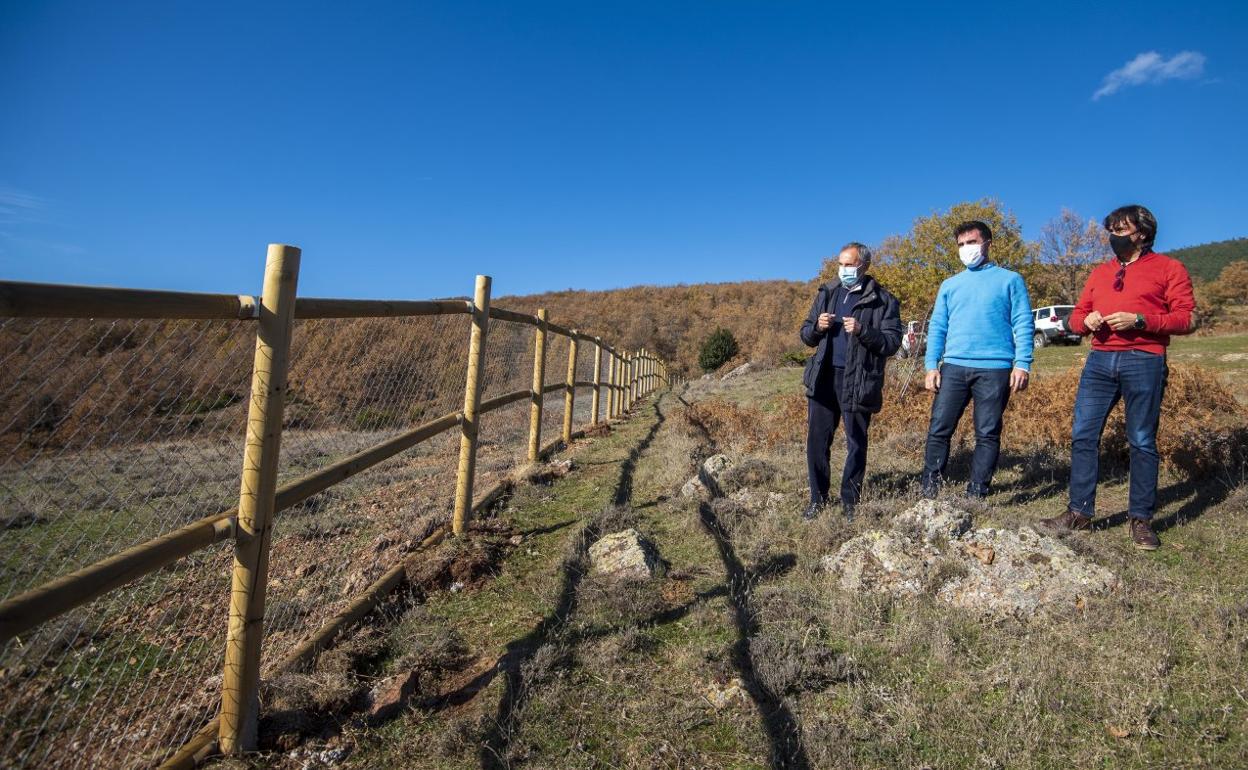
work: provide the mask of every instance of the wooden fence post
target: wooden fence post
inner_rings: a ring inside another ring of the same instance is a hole
[[[238,537],[235,547],[219,729],[220,748],[224,753],[234,755],[257,748],[259,670],[267,580],[268,557],[279,461],[281,431],[301,249],[281,243],[268,246],[255,350],[237,521]]]
[[[595,345],[593,379],[594,385],[591,403],[591,425],[598,425],[600,414],[601,379],[602,357],[602,345],[600,337],[595,337]]]
[[[625,385],[627,381],[627,372],[628,368],[626,351],[621,351],[619,361],[617,380],[617,398],[618,414],[622,415],[627,412],[626,396]]]
[[[607,413],[606,415],[608,422],[615,417],[615,388],[616,366],[616,357],[615,353],[612,349],[608,354],[607,400]]]
[[[543,308],[536,311],[539,320],[535,334],[535,346],[533,374],[528,457],[530,462],[537,462],[539,458],[542,414],[544,402],[544,384],[547,310]]]
[[[623,411],[623,401],[621,395],[621,384],[623,380],[624,372],[624,361],[622,353],[617,351],[615,355],[616,368],[613,392],[615,400],[615,415],[618,419]]]
[[[464,534],[468,517],[471,513],[479,423],[478,408],[480,403],[481,387],[480,375],[484,359],[489,317],[491,277],[482,275],[477,275],[474,297],[463,415],[461,426],[461,442],[452,528],[455,535],[460,537]]]
[[[576,330],[572,330],[572,335],[569,341],[569,352],[565,398],[565,404],[563,428],[563,439],[565,446],[569,446],[572,439],[573,415],[575,392],[575,381],[578,343]]]
[[[630,353],[628,402],[630,410],[637,400],[638,375],[640,366],[639,352]]]

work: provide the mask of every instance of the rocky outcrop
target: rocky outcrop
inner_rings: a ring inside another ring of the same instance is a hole
[[[654,575],[661,562],[657,550],[651,542],[632,528],[603,536],[590,547],[589,554],[592,571],[596,574],[618,579],[634,579],[643,580]]]
[[[724,493],[720,481],[723,475],[732,465],[731,459],[722,454],[716,454],[706,459],[699,468],[698,473],[682,486],[681,495],[687,498],[708,496],[717,497]]]
[[[1052,609],[1082,607],[1087,597],[1106,593],[1116,585],[1117,577],[1109,570],[1080,557],[1060,541],[1025,527],[1016,530],[971,528],[971,515],[944,502],[924,501],[894,518],[891,529],[870,531],[845,542],[836,553],[825,556],[820,565],[845,591],[886,593],[899,598],[929,592],[941,601],[992,617],[1030,617]]]
[[[368,704],[369,716],[377,720],[387,719],[395,715],[419,689],[419,673],[414,670],[392,676],[380,682],[368,692]]]

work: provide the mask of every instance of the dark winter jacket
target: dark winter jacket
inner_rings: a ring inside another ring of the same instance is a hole
[[[860,334],[849,336],[843,391],[839,399],[842,410],[853,413],[877,413],[882,408],[885,361],[900,348],[903,330],[898,300],[869,275],[864,277],[860,298],[850,313],[862,326]],[[816,348],[814,355],[807,361],[803,381],[808,397],[815,395],[818,378],[832,376],[830,371],[824,372],[824,358],[827,353],[832,329],[822,332],[816,330],[818,315],[830,311],[833,295],[841,283],[835,280],[828,284],[821,285],[809,313],[800,330],[802,343]]]

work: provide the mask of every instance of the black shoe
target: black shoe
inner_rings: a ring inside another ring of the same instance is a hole
[[[815,502],[811,502],[803,512],[802,514],[802,518],[807,521],[815,520],[823,506],[823,503]]]
[[[847,522],[852,522],[854,519],[856,511],[856,504],[847,503],[843,503],[842,508],[843,513]]]
[[[921,488],[921,496],[926,499],[934,500],[938,497],[939,487],[933,484],[923,484]]]

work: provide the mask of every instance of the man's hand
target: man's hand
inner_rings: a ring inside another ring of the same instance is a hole
[[[1105,320],[1099,312],[1094,310],[1087,315],[1084,321],[1085,326],[1090,330],[1095,332],[1100,329]]]
[[[1123,311],[1113,313],[1103,318],[1104,323],[1108,324],[1110,328],[1116,331],[1123,331],[1134,327],[1136,319],[1136,314]]]
[[[817,319],[816,326],[816,330],[820,332],[827,331],[833,321],[834,315],[825,312],[820,314]]]
[[[939,392],[941,378],[940,371],[937,369],[926,371],[925,384],[925,388],[930,391],[935,392]]]
[[[1027,388],[1029,380],[1029,371],[1017,367],[1012,370],[1009,380],[1011,391],[1016,392],[1024,390]]]
[[[861,332],[862,326],[854,317],[846,315],[843,320],[843,324],[846,332],[851,335],[856,336]]]

